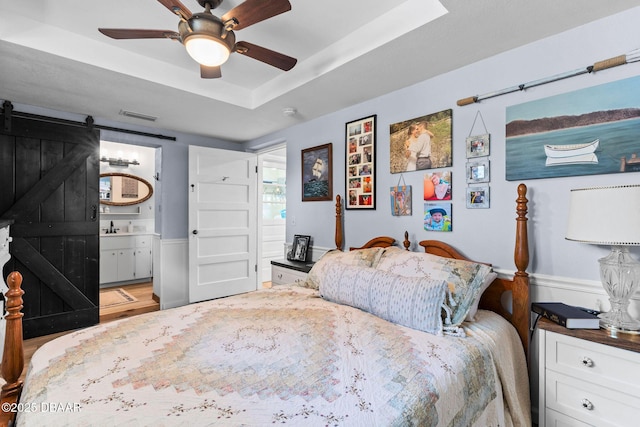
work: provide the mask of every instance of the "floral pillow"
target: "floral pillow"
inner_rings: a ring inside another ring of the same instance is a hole
[[[444,281],[419,277],[407,277],[368,267],[360,267],[337,263],[332,263],[325,269],[325,276],[320,286],[320,293],[324,299],[340,304],[352,306],[360,309],[391,322],[440,336],[443,335],[443,323],[441,314],[445,301],[447,286]]]
[[[308,274],[306,280],[300,285],[304,287],[318,290],[325,276],[327,267],[334,263],[338,262],[349,265],[367,267],[375,267],[378,263],[386,248],[375,247],[373,248],[361,249],[345,252],[338,250],[332,250],[325,253],[314,265]]]
[[[424,277],[436,280],[444,280],[448,285],[450,296],[449,306],[451,307],[451,312],[442,312],[445,319],[445,325],[458,326],[465,320],[474,307],[477,311],[477,304],[483,292],[489,284],[485,279],[492,271],[490,266],[469,261],[452,259],[425,253],[403,251],[396,248],[396,250],[387,250],[375,268],[388,272],[409,277]]]

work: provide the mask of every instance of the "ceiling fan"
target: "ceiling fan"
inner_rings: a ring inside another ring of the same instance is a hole
[[[200,64],[201,78],[221,78],[220,66],[226,61],[231,53],[236,52],[288,72],[297,63],[296,59],[251,43],[242,41],[236,42],[234,31],[243,29],[251,25],[291,10],[291,5],[288,0],[247,0],[229,11],[219,19],[210,12],[221,4],[223,0],[197,0],[205,10],[199,13],[193,13],[178,0],[157,0],[163,5],[179,17],[178,32],[167,30],[137,29],[120,29],[98,28],[101,33],[114,39],[139,39],[166,38],[176,40],[183,44],[190,56]]]

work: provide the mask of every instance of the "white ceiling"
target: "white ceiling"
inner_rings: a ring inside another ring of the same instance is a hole
[[[93,116],[99,124],[102,119],[171,131],[191,133],[234,141],[246,141],[416,83],[499,53],[639,5],[638,0],[440,0],[291,0],[291,11],[236,32],[236,40],[249,42],[298,58],[298,63],[291,71],[285,72],[236,53],[222,67],[222,79],[201,80],[198,66],[188,55],[180,43],[170,40],[113,40],[98,33],[97,27],[177,30],[178,18],[156,0],[32,0],[26,1],[0,0],[0,100]],[[119,115],[121,109],[158,117],[154,123]],[[225,0],[213,13],[218,17],[244,0]],[[197,0],[180,0],[194,13],[203,11]],[[294,117],[282,114],[286,107],[297,109]]]

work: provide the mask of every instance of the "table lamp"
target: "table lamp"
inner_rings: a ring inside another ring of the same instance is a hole
[[[599,259],[602,284],[609,297],[612,310],[600,314],[600,326],[606,329],[632,333],[640,333],[640,322],[632,317],[627,311],[631,298],[640,284],[640,264],[629,253],[628,246],[640,245],[640,185],[622,185],[618,186],[585,188],[571,190],[568,226],[565,239],[591,244],[612,246],[609,256]]]

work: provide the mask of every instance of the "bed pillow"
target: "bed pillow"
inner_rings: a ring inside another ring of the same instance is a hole
[[[385,248],[376,247],[372,248],[362,249],[345,252],[338,250],[331,250],[325,253],[314,265],[309,272],[305,281],[299,286],[318,290],[324,278],[328,266],[337,262],[348,265],[366,267],[374,267],[376,266],[385,250]]]
[[[388,321],[422,331],[437,335],[443,335],[443,322],[441,314],[442,308],[445,303],[445,296],[447,289],[446,283],[441,280],[434,280],[422,277],[417,278],[407,277],[368,267],[359,267],[338,263],[332,263],[327,267],[325,276],[320,286],[320,293],[325,300],[358,308]]]
[[[497,273],[492,271],[487,274],[484,280],[479,293],[472,304],[470,309],[465,318],[466,321],[476,321],[475,317],[477,313],[480,300],[484,292],[489,286],[497,277]]]
[[[451,294],[449,304],[452,313],[443,312],[445,325],[460,326],[475,305],[477,311],[477,302],[488,283],[485,284],[485,279],[492,271],[490,266],[469,261],[452,259],[426,253],[412,252],[400,250],[387,250],[375,268],[391,273],[411,277],[424,277],[436,280],[443,280],[447,283]]]

